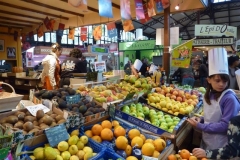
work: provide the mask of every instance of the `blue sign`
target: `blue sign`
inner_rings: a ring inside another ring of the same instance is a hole
[[[111,38],[118,36],[117,35],[117,29],[115,28],[111,30],[108,30],[108,37]]]

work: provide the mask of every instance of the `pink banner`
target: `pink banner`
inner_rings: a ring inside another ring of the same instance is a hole
[[[136,17],[137,20],[145,19],[144,10],[142,0],[135,0],[135,3]]]
[[[144,10],[145,18],[140,20],[142,22],[140,23],[145,23],[151,19],[148,15],[148,10],[147,5],[146,3],[143,7]]]
[[[80,36],[81,40],[82,41],[86,41],[87,39],[87,28],[85,27],[81,27],[81,38]]]
[[[155,8],[154,0],[149,0],[147,3],[148,16],[151,17],[156,15]]]
[[[130,0],[120,0],[120,4],[121,18],[126,20],[131,19],[131,15],[130,4]]]

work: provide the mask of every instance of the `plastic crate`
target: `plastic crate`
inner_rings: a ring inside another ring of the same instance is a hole
[[[97,155],[90,159],[91,160],[110,160],[108,159],[117,160],[124,160],[124,158],[123,158],[117,154],[112,151],[112,150],[108,148],[104,148],[106,149],[104,150]]]

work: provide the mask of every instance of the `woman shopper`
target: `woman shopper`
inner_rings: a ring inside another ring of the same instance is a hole
[[[224,147],[212,150],[206,150],[199,148],[194,148],[192,152],[195,157],[200,158],[219,159],[227,159],[234,158],[239,160],[240,158],[240,119],[240,115],[237,116],[232,118],[231,118],[230,122],[228,126],[227,136],[228,138],[228,144]],[[236,158],[237,157],[239,158]]]
[[[59,58],[61,54],[62,50],[62,47],[57,43],[56,43],[52,45],[51,49],[51,53],[48,54],[42,61],[43,68],[41,76],[41,83],[43,84],[43,88],[49,90],[51,90],[59,88],[60,75],[60,62]]]
[[[202,131],[202,139],[201,148],[211,150],[223,147],[227,144],[227,132],[229,120],[233,117],[237,115],[240,109],[240,103],[235,94],[232,90],[228,89],[229,85],[228,67],[227,60],[227,51],[223,48],[216,48],[209,51],[209,75],[207,79],[208,83],[207,90],[204,96],[203,105],[204,115],[202,119],[195,117],[188,119],[188,122],[193,126]],[[224,65],[218,65],[222,63]]]

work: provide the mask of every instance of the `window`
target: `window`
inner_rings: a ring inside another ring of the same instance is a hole
[[[39,42],[43,42],[44,40],[44,36],[43,36],[39,38],[38,39]]]
[[[34,41],[37,41],[38,39],[37,34],[35,34],[34,37]]]
[[[51,41],[52,43],[56,43],[56,32],[52,32],[51,35]]]
[[[46,33],[45,34],[45,42],[51,42],[51,40],[50,33],[48,32]]]
[[[68,36],[66,34],[62,36],[61,43],[63,44],[67,44],[68,40],[67,42],[68,38]]]

